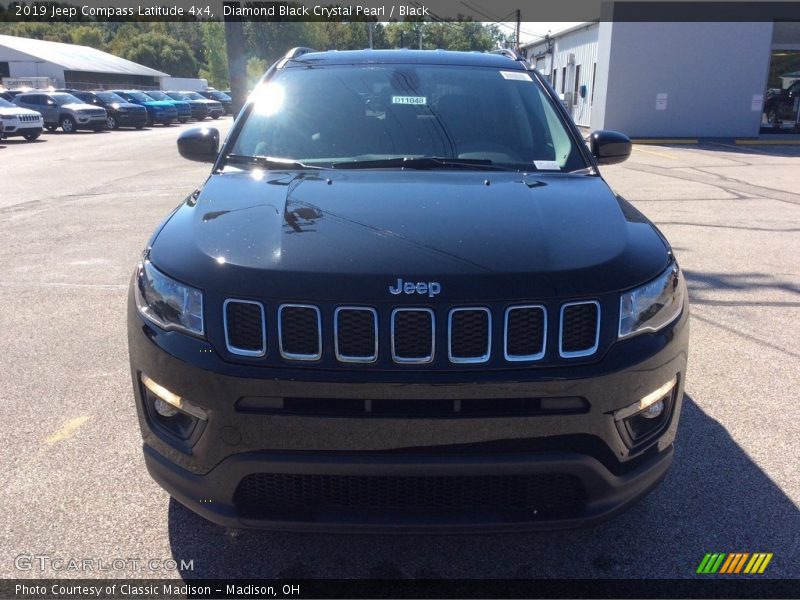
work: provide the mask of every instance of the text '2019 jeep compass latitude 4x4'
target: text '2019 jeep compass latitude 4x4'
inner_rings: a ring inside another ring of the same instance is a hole
[[[687,364],[688,308],[684,278],[664,237],[637,209],[610,191],[596,165],[623,161],[632,149],[626,136],[606,130],[592,134],[590,152],[555,95],[536,70],[511,55],[398,50],[318,53],[297,48],[271,68],[249,99],[220,150],[217,130],[201,128],[184,132],[177,143],[184,157],[215,162],[210,176],[156,230],[135,273],[130,296],[128,329],[132,375],[147,467],[154,478],[180,502],[214,522],[235,528],[428,530],[550,528],[591,523],[615,513],[649,491],[664,477],[671,462]]]

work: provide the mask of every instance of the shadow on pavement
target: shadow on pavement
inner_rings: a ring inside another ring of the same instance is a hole
[[[702,411],[686,394],[674,465],[666,480],[655,491],[625,513],[604,524],[588,529],[538,533],[454,535],[357,535],[299,534],[224,530],[200,518],[173,500],[169,504],[169,537],[174,559],[193,560],[193,570],[181,572],[184,578],[381,578],[478,578],[520,579],[541,577],[570,578],[695,578],[695,570],[706,552],[774,552],[767,574],[771,578],[800,578],[800,548],[797,534],[800,529],[800,510],[714,419]]]

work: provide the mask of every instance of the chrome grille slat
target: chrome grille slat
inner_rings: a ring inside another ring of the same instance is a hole
[[[376,361],[378,356],[378,317],[376,309],[365,307],[346,306],[336,308],[334,314],[334,338],[336,359],[341,362],[364,363],[370,363]]]
[[[266,321],[264,308],[262,304],[254,301],[239,299],[226,299],[223,304],[223,325],[227,350],[233,354],[251,357],[260,357],[265,355],[267,350],[266,333]]]
[[[517,305],[506,308],[504,316],[504,359],[512,362],[541,360],[545,356],[547,335],[547,308],[543,305],[532,304],[528,305]]]
[[[562,304],[560,312],[559,327],[559,355],[563,358],[574,358],[590,356],[596,352],[599,345],[600,315],[601,309],[598,301],[576,301]]]
[[[310,361],[320,360],[322,353],[322,338],[320,309],[316,306],[305,304],[282,304],[278,310],[278,327],[279,349],[282,357],[289,360]],[[316,350],[310,353],[305,350]]]
[[[491,355],[491,311],[487,308],[477,307],[451,309],[448,316],[448,357],[451,363],[480,363],[487,362]]]
[[[393,361],[400,364],[425,364],[433,362],[435,354],[435,316],[433,310],[428,308],[399,308],[393,310],[391,314],[391,349]],[[430,345],[426,343],[427,335],[426,329],[430,329]],[[398,324],[398,318],[404,321]],[[427,319],[420,315],[428,315]],[[425,339],[419,339],[420,335]]]

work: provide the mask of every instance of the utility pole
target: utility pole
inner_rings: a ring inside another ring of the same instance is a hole
[[[521,16],[521,10],[517,8],[516,13],[516,19],[515,42],[515,49],[518,53],[520,50],[520,38]]]
[[[247,79],[244,44],[243,22],[239,19],[235,20],[228,18],[224,18],[224,22],[229,73],[233,105],[232,109],[234,118],[242,108],[247,94]],[[237,2],[237,6],[241,5]]]

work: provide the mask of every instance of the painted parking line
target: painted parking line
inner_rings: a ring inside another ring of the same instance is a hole
[[[678,157],[677,157],[665,152],[661,152],[654,150],[650,149],[646,149],[634,146],[634,148],[637,152],[641,152],[647,154],[669,159],[672,160],[678,160]]]
[[[800,139],[782,140],[773,140],[751,139],[735,139],[734,142],[737,145],[800,145]]]
[[[70,438],[79,428],[91,419],[91,416],[86,415],[74,418],[69,421],[59,430],[52,435],[45,439],[45,442],[49,444],[53,444]]]
[[[699,143],[699,139],[691,138],[636,138],[631,140],[633,144],[658,145],[691,145]]]

